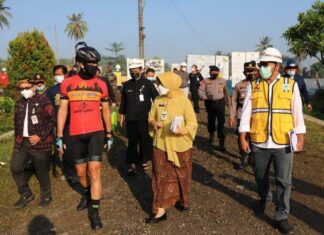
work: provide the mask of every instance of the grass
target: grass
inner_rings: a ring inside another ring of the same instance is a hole
[[[5,162],[7,165],[9,161],[10,161],[12,153],[13,147],[13,137],[6,139],[0,141],[0,160],[1,162]]]
[[[0,116],[0,135],[5,133],[11,130],[13,130],[14,123],[13,116],[14,116],[13,112],[9,113],[2,113],[1,111]]]

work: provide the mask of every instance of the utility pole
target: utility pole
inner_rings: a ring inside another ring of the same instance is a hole
[[[59,59],[58,56],[58,38],[57,34],[56,25],[54,25],[54,29],[55,39],[55,49],[56,59],[58,60]]]
[[[144,40],[145,36],[144,34],[143,17],[143,4],[142,0],[138,0],[138,8],[139,26],[139,57],[142,59],[144,59]]]

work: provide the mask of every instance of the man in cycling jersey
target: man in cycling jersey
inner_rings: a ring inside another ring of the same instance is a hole
[[[71,146],[74,157],[76,170],[85,191],[89,190],[88,215],[92,229],[97,230],[103,227],[99,214],[99,207],[101,196],[101,178],[100,173],[102,154],[104,143],[108,145],[108,149],[112,143],[112,138],[110,114],[107,87],[105,83],[95,76],[98,68],[98,63],[100,60],[100,55],[98,51],[84,43],[78,43],[76,46],[76,55],[75,59],[79,67],[79,71],[77,75],[64,80],[61,86],[61,100],[58,113],[57,130],[57,144],[62,152],[63,150],[63,131],[67,116],[68,108],[70,112],[70,126]],[[81,44],[84,47],[78,48]]]

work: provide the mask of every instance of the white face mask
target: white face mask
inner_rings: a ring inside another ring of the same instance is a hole
[[[30,89],[25,89],[21,91],[21,95],[26,99],[27,99],[31,98],[34,94],[34,92]]]
[[[158,88],[160,95],[167,95],[168,92],[170,90],[161,85],[159,85]]]
[[[64,76],[62,75],[56,75],[58,76],[54,76],[56,83],[57,83],[59,84],[63,82],[64,78]]]
[[[152,82],[156,80],[156,78],[154,77],[147,77],[148,80],[152,81]]]

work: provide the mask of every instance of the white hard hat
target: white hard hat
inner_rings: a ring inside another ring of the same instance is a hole
[[[118,63],[115,67],[118,71],[121,67]]]
[[[184,62],[183,62],[179,65],[182,67],[187,67],[187,64]]]
[[[142,60],[136,59],[132,59],[129,64],[129,69],[139,68],[143,66],[143,65],[141,61]]]
[[[282,56],[280,52],[275,48],[270,47],[261,52],[260,56],[258,61],[261,62],[275,62],[282,63]]]

